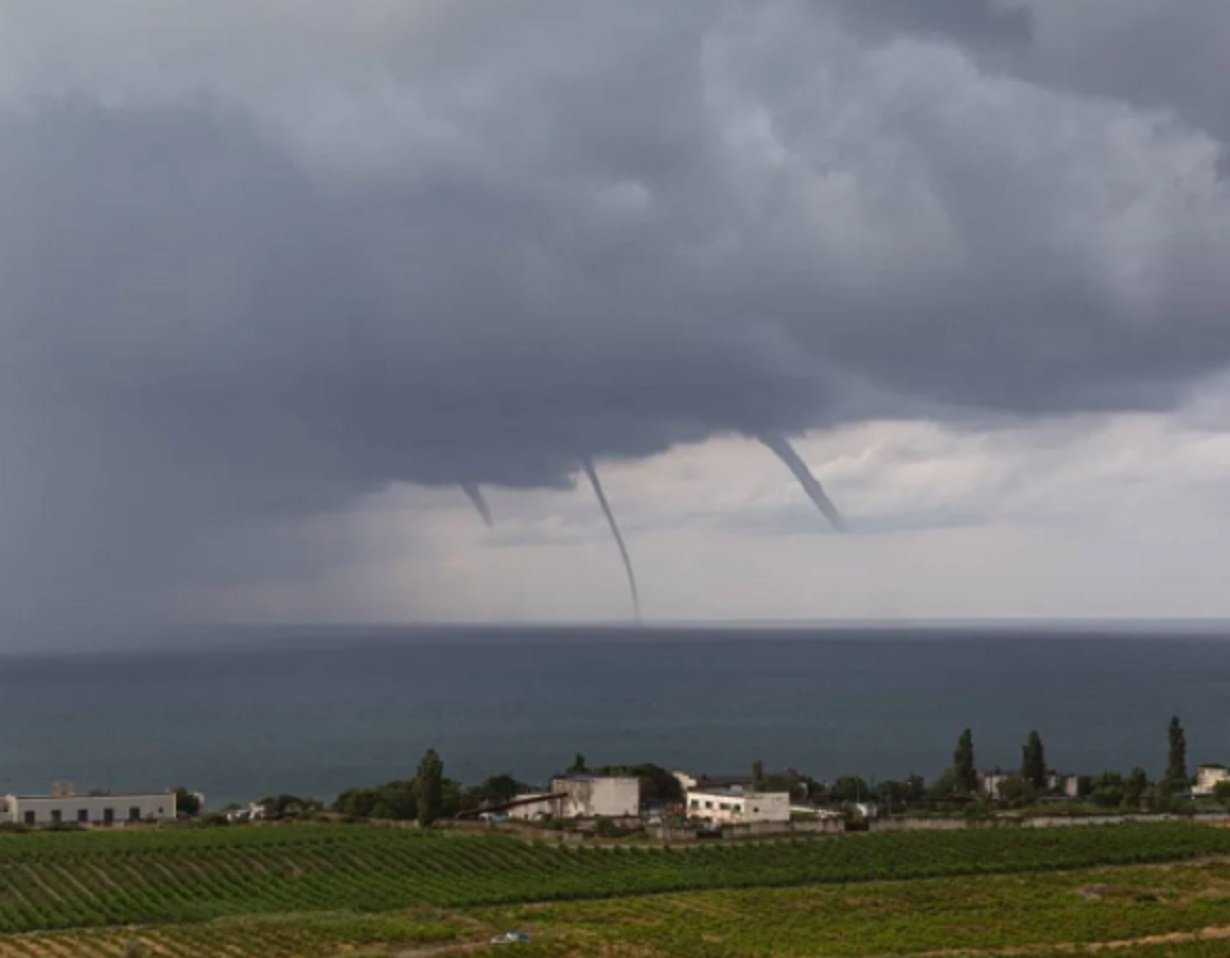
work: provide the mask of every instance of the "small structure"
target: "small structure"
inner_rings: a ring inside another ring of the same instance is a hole
[[[231,823],[241,823],[262,820],[267,817],[267,810],[265,805],[258,801],[252,801],[245,807],[237,807],[226,810],[225,815],[227,821]]]
[[[6,795],[3,799],[3,811],[0,820],[31,827],[63,825],[104,825],[174,821],[176,817],[176,794],[172,791],[153,793],[135,793],[78,795],[70,788],[58,784],[55,795]]]
[[[994,801],[1000,799],[1002,786],[1009,779],[1014,777],[1014,773],[1004,771],[997,767],[993,770],[976,772],[977,778],[978,791],[986,798]]]
[[[715,787],[691,790],[687,794],[687,813],[691,818],[708,820],[720,824],[736,824],[754,822],[788,822],[790,818],[790,797],[788,792],[760,792],[737,786],[723,788]]]
[[[1230,781],[1230,769],[1220,764],[1202,764],[1197,767],[1195,784],[1192,790],[1193,797],[1211,797],[1214,793],[1216,787],[1219,783]]]
[[[1080,797],[1080,777],[1076,774],[1050,771],[1047,777],[1048,788],[1053,792],[1064,797],[1074,799]]]

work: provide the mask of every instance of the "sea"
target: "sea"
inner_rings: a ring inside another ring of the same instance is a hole
[[[1016,767],[1029,730],[1040,732],[1052,767],[1082,773],[1141,766],[1157,774],[1165,763],[1168,719],[1177,714],[1186,728],[1189,762],[1230,762],[1230,627],[1147,626],[990,626],[690,627],[375,627],[229,629],[180,635],[150,648],[120,652],[0,655],[0,794],[44,792],[56,781],[116,791],[185,786],[205,793],[208,808],[286,792],[329,801],[346,788],[411,777],[425,748],[435,747],[449,776],[469,784],[505,771],[528,783],[541,783],[583,754],[590,765],[645,762],[711,775],[746,773],[756,760],[769,769],[795,768],[823,780],[854,773],[872,781],[918,773],[931,780],[949,764],[960,731],[971,728],[980,767]]]

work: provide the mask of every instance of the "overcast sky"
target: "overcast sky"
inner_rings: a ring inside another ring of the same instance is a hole
[[[592,457],[627,538],[648,620],[1008,617],[1230,616],[1230,431],[1230,5],[1223,0],[467,0],[110,0],[0,0],[0,647],[38,643],[46,633],[89,638],[159,621],[628,620],[631,611],[618,552],[578,464]],[[758,435],[786,434],[849,521],[835,533]],[[488,530],[460,488],[479,484],[495,518]]]

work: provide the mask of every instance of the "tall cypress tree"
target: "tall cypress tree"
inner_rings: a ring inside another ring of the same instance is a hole
[[[1047,779],[1047,772],[1043,745],[1039,733],[1035,730],[1030,732],[1022,751],[1021,777],[1036,789],[1041,790],[1046,789]]]
[[[442,799],[443,765],[434,748],[429,748],[424,755],[418,767],[416,778],[417,804],[417,817],[420,827],[429,827],[439,815]]]
[[[1186,763],[1186,746],[1185,733],[1178,717],[1173,715],[1169,725],[1168,736],[1169,743],[1167,767],[1165,778],[1165,784],[1172,791],[1180,790],[1188,786],[1189,780]]]
[[[971,729],[967,728],[961,734],[954,754],[953,775],[956,785],[971,795],[977,789],[977,775]]]

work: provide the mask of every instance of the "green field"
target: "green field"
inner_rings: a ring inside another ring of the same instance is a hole
[[[515,947],[518,955],[693,956],[921,954],[962,949],[979,954],[1028,945],[1033,955],[1055,947],[1121,941],[1120,954],[1230,955],[1230,938],[1196,939],[1203,929],[1230,928],[1230,829],[1161,823],[1040,830],[1006,828],[963,832],[872,835],[666,849],[643,846],[580,848],[528,843],[514,837],[343,825],[306,825],[0,835],[0,956],[109,954],[270,956],[292,958],[348,954],[446,953],[485,941],[494,930],[525,926],[536,932],[534,944]]]

